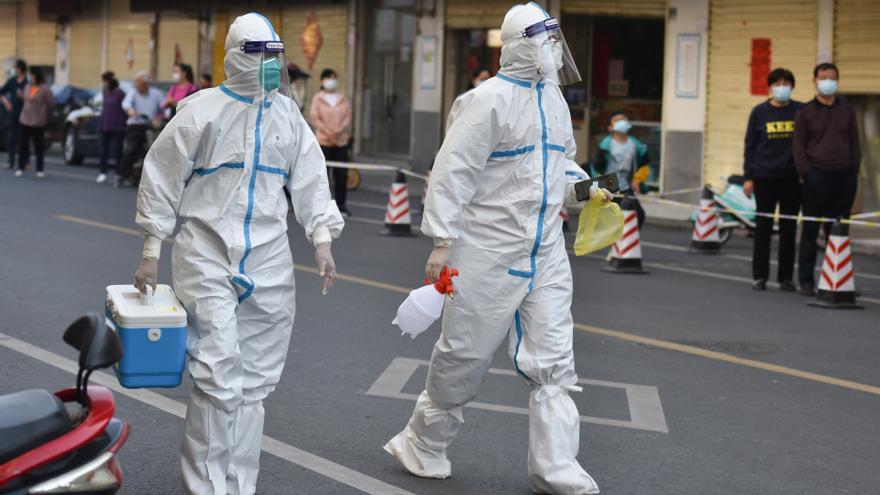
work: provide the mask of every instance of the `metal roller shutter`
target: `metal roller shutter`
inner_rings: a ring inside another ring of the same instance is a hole
[[[86,10],[72,20],[70,24],[69,71],[69,81],[71,85],[92,88],[100,87],[101,83],[100,77],[102,66],[102,11],[100,3],[94,3]]]
[[[56,26],[55,22],[41,22],[38,17],[38,5],[37,0],[25,0],[21,5],[20,9],[19,56],[27,61],[28,65],[54,66],[55,62],[56,48],[55,40]]]
[[[131,13],[128,0],[110,0],[108,19],[107,70],[113,71],[119,80],[133,80],[136,73],[141,70],[149,71],[151,64],[150,35],[150,28],[153,18],[153,14]],[[133,60],[129,60],[127,55],[130,41]],[[170,78],[170,75],[164,77]]]
[[[282,26],[281,35],[286,45],[286,57],[310,75],[307,93],[306,107],[312,96],[320,90],[320,72],[327,67],[333,69],[339,75],[339,91],[345,93],[352,82],[347,71],[348,7],[344,4],[323,4],[325,5],[285,7],[282,13]],[[314,13],[321,33],[321,47],[311,67],[307,62],[300,39],[311,13]]]
[[[198,58],[199,36],[199,24],[197,19],[176,13],[162,13],[159,18],[158,35],[158,51],[157,80],[171,80],[172,69],[174,64],[176,51],[180,50],[180,62],[191,65],[196,73],[195,77],[198,77],[199,62]]]
[[[0,3],[0,60],[16,57],[17,39],[18,34],[17,29],[17,9],[18,5],[15,3]]]
[[[499,28],[507,11],[517,2],[498,0],[485,0],[481,1],[465,0],[446,0],[445,27],[452,29],[490,29]]]
[[[841,91],[848,93],[880,93],[880,3],[876,0],[837,0],[835,7],[834,40],[834,59],[841,72]]]
[[[752,38],[769,38],[771,42],[770,67],[784,67],[793,71],[797,82],[793,98],[804,102],[812,97],[812,69],[816,61],[817,17],[816,2],[812,0],[712,0],[710,7],[710,21],[707,93],[707,107],[703,177],[705,182],[720,184],[726,176],[742,173],[743,147],[744,132],[751,109],[767,96],[752,96],[750,83]]]
[[[602,0],[562,0],[562,11],[567,14],[602,16],[645,17],[665,17],[666,5],[666,0],[618,0],[614,1]]]

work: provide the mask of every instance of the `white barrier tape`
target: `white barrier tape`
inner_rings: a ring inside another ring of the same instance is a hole
[[[427,180],[427,176],[422,174],[417,173],[410,170],[389,165],[357,163],[353,162],[347,162],[327,161],[326,163],[328,167],[335,168],[346,168],[369,171],[380,171],[395,172],[399,171],[407,176],[416,178],[422,180]]]
[[[880,218],[880,211],[877,211],[873,212],[869,212],[853,215],[850,217],[853,219],[874,218]]]
[[[692,188],[687,188],[664,192],[657,193],[656,195],[662,198],[669,196],[679,195],[684,194],[702,191],[704,187],[694,187]]]
[[[832,223],[836,222],[837,218],[805,216],[800,214],[796,215],[789,215],[774,213],[755,212],[750,210],[738,210],[716,206],[715,210],[730,213],[743,215],[752,215],[777,219],[787,219],[796,220],[800,223],[807,221],[811,222]],[[855,216],[851,219],[840,219],[841,223],[846,224],[857,225],[880,228],[880,223],[863,221],[854,218],[880,217],[880,211],[865,213]],[[685,206],[696,209],[701,208],[697,205],[645,195],[635,197],[642,201],[681,206]],[[616,197],[622,197],[619,193]]]

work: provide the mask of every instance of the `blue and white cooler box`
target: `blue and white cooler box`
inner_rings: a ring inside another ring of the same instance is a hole
[[[133,285],[111,285],[106,288],[106,313],[108,325],[118,333],[124,352],[123,359],[113,367],[121,385],[127,388],[172,388],[180,385],[185,364],[187,333],[187,315],[169,285],[158,285],[152,297],[143,297]]]

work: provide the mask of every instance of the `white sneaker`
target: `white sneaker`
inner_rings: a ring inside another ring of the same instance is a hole
[[[104,173],[100,173],[97,178],[96,182],[100,184],[103,183],[105,183],[107,179],[107,175]]]
[[[39,172],[36,172],[36,178],[41,179],[46,177],[46,176],[45,172],[41,171],[37,171]]]
[[[21,170],[16,170],[14,175],[16,176],[14,177],[21,177],[23,175],[23,171]]]

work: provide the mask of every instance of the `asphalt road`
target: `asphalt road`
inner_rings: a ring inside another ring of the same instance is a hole
[[[579,459],[607,494],[880,494],[880,365],[876,355],[880,344],[880,259],[856,255],[854,260],[864,311],[836,311],[806,307],[807,298],[774,289],[761,293],[750,290],[750,240],[734,237],[721,257],[688,254],[688,231],[648,226],[642,233],[648,276],[623,276],[602,272],[603,257],[572,258],[575,286],[575,353],[585,392],[573,395],[583,417]],[[423,381],[438,327],[411,341],[388,323],[408,290],[419,285],[430,242],[424,238],[391,238],[378,236],[386,197],[363,189],[351,194],[353,217],[333,249],[342,278],[328,296],[322,298],[310,248],[297,225],[291,225],[290,239],[298,269],[297,320],[286,368],[278,389],[266,402],[266,436],[258,493],[263,495],[389,493],[444,494],[526,494],[527,385],[514,375],[505,348],[501,349],[475,406],[467,409],[461,433],[449,450],[454,472],[450,480],[423,480],[408,476],[380,446],[405,425]],[[54,157],[44,181],[0,171],[0,333],[0,394],[34,386],[53,390],[74,385],[74,376],[62,368],[76,355],[60,339],[65,326],[84,312],[102,309],[105,285],[130,282],[142,247],[134,223],[135,191],[94,184],[95,169],[60,165]],[[121,455],[128,494],[181,494],[177,452],[189,384],[176,389],[117,393],[117,415],[132,423],[132,433]],[[161,266],[161,281],[170,281],[168,245]]]

